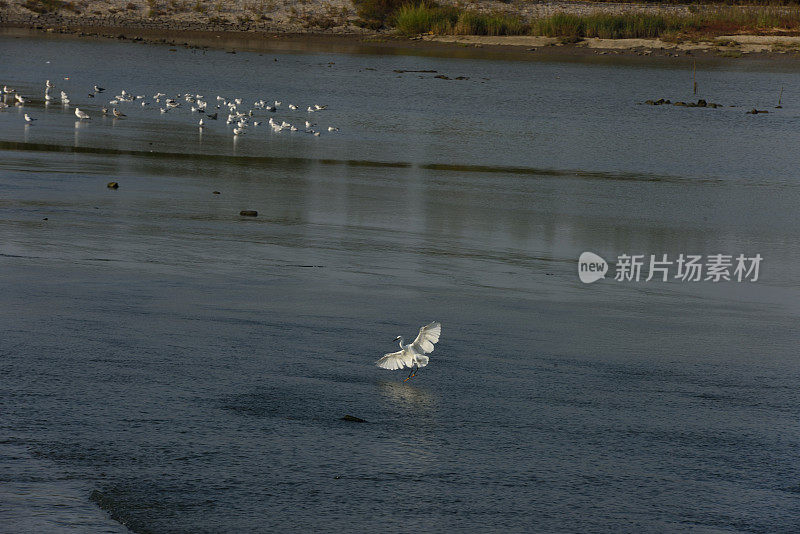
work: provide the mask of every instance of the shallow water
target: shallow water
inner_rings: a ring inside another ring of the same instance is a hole
[[[94,531],[119,529],[89,498],[93,490],[106,513],[135,532],[389,531],[700,532],[793,532],[800,513],[797,346],[799,241],[797,160],[800,73],[790,64],[698,61],[699,98],[734,106],[713,110],[636,105],[647,98],[691,99],[691,62],[595,61],[565,62],[289,51],[228,53],[113,42],[3,36],[0,81],[33,98],[29,105],[0,112],[0,324],[4,325],[0,355],[0,503],[0,524],[55,531],[92,523]],[[613,262],[619,254],[760,254],[764,257],[758,282],[617,282],[612,278],[585,286],[577,277],[577,257],[588,249]],[[223,121],[209,121],[201,135],[187,106],[161,116],[155,105],[121,104],[126,120],[103,119],[98,108],[122,88],[150,99],[156,91],[283,101],[274,118],[298,123],[310,116],[323,135],[252,128],[234,141]],[[431,319],[445,325],[430,364],[412,381],[373,366],[398,334],[409,336]],[[41,103],[48,77],[93,119],[76,125],[73,109]],[[329,105],[322,113],[288,112],[288,103]],[[103,100],[85,95],[95,83],[108,87]],[[346,413],[368,420],[362,424],[339,421]],[[242,209],[259,210],[255,219],[238,217]],[[753,105],[774,114],[744,115]],[[783,84],[783,110],[772,109]],[[25,111],[39,119],[25,127]]]

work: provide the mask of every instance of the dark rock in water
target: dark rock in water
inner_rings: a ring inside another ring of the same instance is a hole
[[[686,107],[698,107],[698,104],[693,102],[685,103]]]
[[[450,80],[450,78],[448,76],[439,74],[441,75],[438,75],[434,76],[434,78],[446,80]]]
[[[675,103],[674,102],[674,106],[680,106],[685,107],[688,105],[684,102],[680,101]]]
[[[256,217],[259,213],[255,210],[243,210],[239,212],[241,216]]]
[[[653,104],[658,105],[662,105],[666,103],[665,99],[662,98],[658,100]]]
[[[656,105],[654,101],[652,100],[647,100],[643,103],[650,105]]]
[[[112,182],[114,181],[107,183],[107,187],[113,189],[117,189],[119,186],[120,185],[116,182]]]
[[[758,110],[755,108],[754,108],[751,110],[746,112],[746,114],[751,114],[770,113],[766,110]]]
[[[345,421],[361,423],[363,423],[367,422],[366,420],[350,415],[346,415],[339,419]]]
[[[220,191],[214,191],[211,193],[217,195],[221,194]]]
[[[705,100],[701,99],[700,98],[697,102],[697,107],[707,107],[707,103]]]

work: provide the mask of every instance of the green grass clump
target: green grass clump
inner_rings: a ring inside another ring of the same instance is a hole
[[[582,16],[560,12],[545,18],[535,20],[532,26],[532,33],[535,35],[541,35],[551,37],[583,37],[585,34],[585,23]]]
[[[648,39],[705,38],[732,33],[743,33],[768,34],[776,30],[800,32],[800,8],[765,7],[761,8],[721,6],[715,9],[697,10],[688,14],[650,13],[626,13],[622,14],[596,13],[581,15],[559,12],[550,16],[527,21],[517,16],[501,13],[484,13],[452,7],[446,7],[423,1],[415,4],[405,3],[386,16],[380,24],[393,23],[396,30],[403,35],[415,35],[427,33],[440,34],[501,36],[506,35],[539,35],[557,38],[563,42],[574,42],[589,37],[609,39],[632,38],[644,38]],[[409,0],[353,0],[388,3]]]
[[[443,7],[432,5],[420,4],[414,5],[406,4],[399,9],[394,18],[394,25],[396,30],[403,35],[415,35],[423,33],[452,34],[459,17],[459,10],[454,7]]]
[[[721,12],[699,14],[681,15],[634,13],[620,14],[598,13],[581,16],[562,13],[557,13],[550,17],[535,21],[533,25],[533,33],[552,37],[592,37],[608,39],[635,38],[646,38],[650,39],[679,34],[694,34],[701,32],[712,34],[722,34],[726,32],[735,32],[753,25],[738,17],[740,13],[729,13],[726,9],[725,13]],[[759,17],[754,10],[750,16],[753,22]]]
[[[635,14],[619,16],[615,16],[608,14],[597,14],[586,17],[586,36],[609,39],[628,38],[656,38],[669,28],[670,24],[663,15]]]
[[[531,27],[519,17],[503,14],[488,14],[471,11],[462,11],[454,7],[447,7],[423,3],[415,5],[407,4],[400,8],[394,18],[394,24],[397,31],[405,35],[415,35],[425,33],[467,35],[521,35],[529,33]]]
[[[606,13],[598,13],[582,16],[561,13],[557,13],[550,17],[538,20],[533,24],[533,33],[551,37],[572,37],[577,38],[592,37],[608,39],[633,38],[656,38],[666,34],[697,30],[702,26],[697,16],[690,16],[686,17],[657,14],[633,13],[617,15]]]
[[[402,7],[410,1],[408,0],[351,0],[356,9],[357,14],[364,22],[373,27],[378,28],[389,22]]]
[[[508,35],[523,35],[529,33],[530,29],[530,25],[526,23],[520,18],[515,16],[498,13],[492,14],[487,14],[467,11],[459,15],[457,22],[454,27],[454,33],[461,35],[487,35],[491,36]]]

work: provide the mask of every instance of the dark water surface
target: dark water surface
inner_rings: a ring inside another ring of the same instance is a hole
[[[800,516],[798,320],[800,316],[799,238],[800,70],[792,64],[698,61],[699,97],[735,107],[696,109],[636,105],[647,98],[693,99],[689,61],[515,61],[291,51],[230,54],[126,43],[5,36],[0,37],[0,81],[32,98],[24,107],[0,111],[0,532],[92,531],[179,532],[441,532],[795,532]],[[762,254],[758,282],[617,282],[612,277],[586,286],[577,277],[577,257],[588,250],[614,262],[620,254]],[[235,140],[223,120],[209,122],[201,134],[187,104],[162,116],[156,105],[119,104],[127,119],[102,118],[99,108],[123,88],[135,95],[198,93],[215,106],[217,97],[283,101],[275,120],[316,123],[321,136],[253,127]],[[372,366],[399,333],[407,337],[432,319],[444,323],[431,363],[412,381]],[[72,106],[43,105],[45,79],[71,94]],[[89,112],[93,120],[75,124],[74,104]],[[339,420],[346,413],[368,420],[363,425]],[[329,108],[310,114],[302,110],[317,102]],[[744,115],[753,106],[772,111],[767,115]],[[242,209],[259,210],[258,218],[239,217]],[[88,99],[95,82],[108,91]],[[784,108],[773,109],[782,85]],[[26,127],[24,112],[39,119]]]

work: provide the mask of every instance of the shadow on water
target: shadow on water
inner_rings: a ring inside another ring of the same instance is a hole
[[[508,174],[541,177],[572,178],[583,180],[679,183],[724,183],[722,179],[714,178],[685,177],[643,173],[617,172],[602,172],[586,170],[506,166],[447,164],[430,163],[418,164],[407,162],[393,162],[369,160],[337,159],[322,159],[295,157],[253,156],[238,156],[219,154],[127,150],[97,147],[56,145],[52,144],[4,141],[0,141],[0,150],[46,152],[137,157],[158,160],[179,160],[201,162],[206,164],[245,167],[266,166],[284,168],[304,168],[313,163],[320,165],[377,168],[414,168],[442,172]]]

